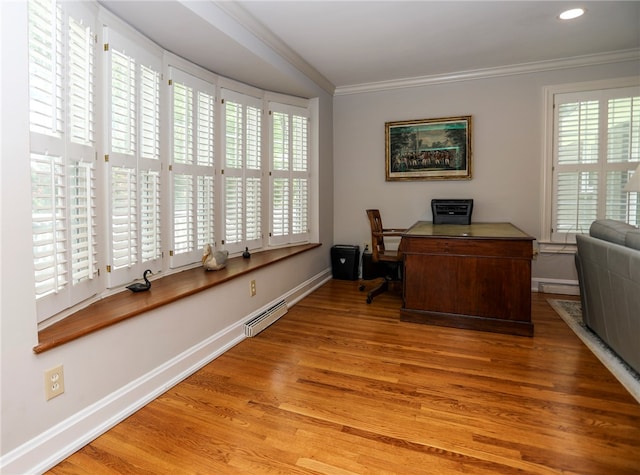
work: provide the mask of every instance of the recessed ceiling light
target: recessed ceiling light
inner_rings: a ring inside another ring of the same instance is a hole
[[[559,16],[559,18],[563,20],[569,20],[577,18],[581,16],[585,13],[585,9],[581,8],[574,8],[576,9],[572,9],[562,12]]]

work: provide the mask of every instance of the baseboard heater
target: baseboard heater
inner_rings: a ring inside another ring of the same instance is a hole
[[[245,323],[244,329],[246,337],[254,337],[281,317],[287,313],[288,309],[286,301],[282,300],[276,304]]]
[[[542,293],[549,293],[569,295],[580,295],[580,291],[578,285],[569,284],[553,283],[548,283],[540,282],[538,286],[538,291]]]

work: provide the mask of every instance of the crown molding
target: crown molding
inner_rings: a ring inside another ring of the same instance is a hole
[[[239,3],[222,0],[217,0],[213,2],[223,11],[262,42],[266,46],[318,86],[331,95],[335,94],[335,85],[330,81],[292,49],[284,42],[255,18],[244,8]]]
[[[557,70],[631,61],[640,61],[640,49],[632,49],[612,52],[581,56],[545,61],[526,63],[502,67],[473,70],[396,80],[357,84],[349,86],[340,86],[335,89],[335,96],[365,93],[424,86],[439,84],[483,79]]]

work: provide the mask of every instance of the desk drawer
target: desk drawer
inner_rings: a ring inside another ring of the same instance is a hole
[[[428,238],[422,237],[416,238],[408,237],[404,237],[402,241],[402,252],[405,254],[422,254],[445,255],[471,256],[482,257],[502,257],[531,259],[533,255],[532,241],[529,239],[524,240],[490,239],[454,238]]]

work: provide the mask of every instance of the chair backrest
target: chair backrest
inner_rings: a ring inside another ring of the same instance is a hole
[[[366,212],[370,222],[371,232],[372,256],[372,262],[378,262],[380,254],[384,254],[385,249],[382,220],[378,209],[368,209]]]

